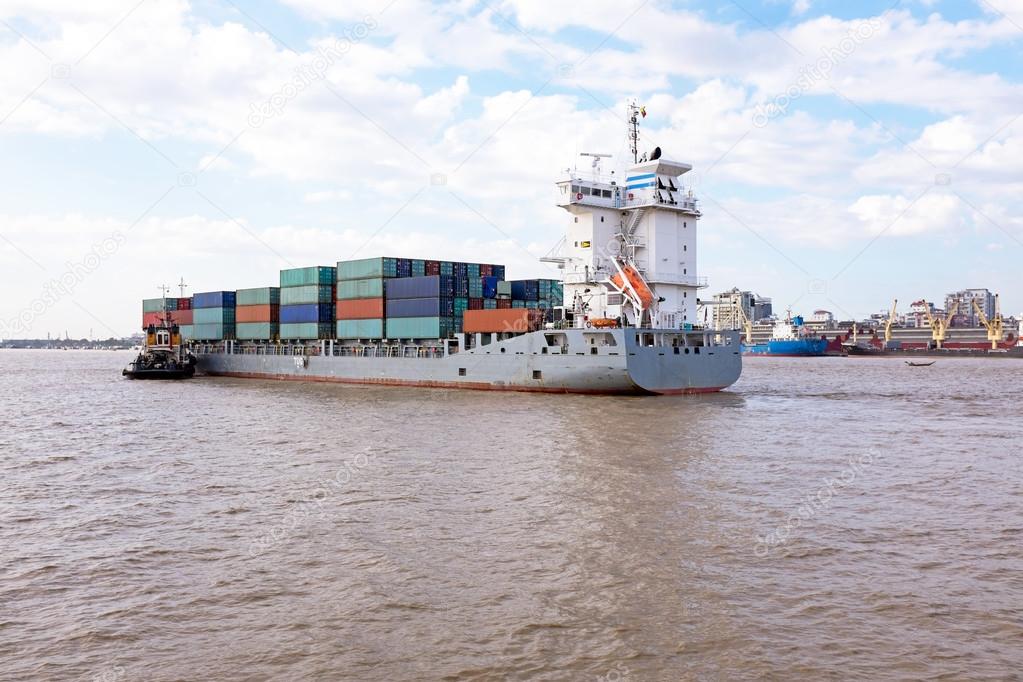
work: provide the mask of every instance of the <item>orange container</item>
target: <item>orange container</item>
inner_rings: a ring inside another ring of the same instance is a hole
[[[236,307],[236,322],[279,322],[279,306],[275,305],[248,305]]]
[[[470,333],[510,332],[522,333],[538,329],[542,320],[541,311],[535,309],[519,308],[499,309],[465,310],[463,318],[463,332]]]
[[[384,298],[369,298],[367,299],[350,299],[337,301],[336,319],[341,320],[374,319],[384,318]]]

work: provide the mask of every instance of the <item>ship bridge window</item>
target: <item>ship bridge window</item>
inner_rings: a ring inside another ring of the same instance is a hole
[[[571,189],[572,193],[576,193],[580,192],[580,187],[577,185],[572,185]]]
[[[605,198],[611,198],[612,196],[611,190],[602,190],[602,197]]]

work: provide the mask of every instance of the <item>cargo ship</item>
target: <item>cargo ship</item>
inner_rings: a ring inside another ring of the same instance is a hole
[[[799,316],[792,317],[789,313],[784,320],[778,321],[775,325],[770,339],[765,342],[743,344],[742,348],[745,355],[758,356],[806,357],[823,356],[829,344],[826,339],[812,336],[805,328],[803,318]]]
[[[697,224],[702,215],[692,191],[683,183],[690,164],[663,158],[659,148],[639,159],[634,141],[631,162],[621,173],[601,174],[601,154],[585,154],[593,164],[582,172],[570,168],[556,184],[568,218],[565,236],[542,261],[561,271],[559,279],[508,280],[502,265],[384,257],[339,261],[336,265],[281,270],[279,286],[195,294],[189,307],[193,325],[186,329],[201,372],[209,376],[470,389],[609,394],[688,394],[721,391],[739,379],[742,364],[738,332],[709,330],[696,325],[697,292],[707,285],[697,274]],[[630,139],[638,140],[637,108],[630,109]]]

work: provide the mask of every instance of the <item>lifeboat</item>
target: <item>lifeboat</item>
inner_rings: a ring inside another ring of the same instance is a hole
[[[610,278],[612,283],[618,288],[623,290],[627,288],[632,289],[642,304],[644,309],[648,309],[652,307],[655,300],[653,292],[638,271],[631,265],[625,264],[620,267],[620,272],[615,274]]]

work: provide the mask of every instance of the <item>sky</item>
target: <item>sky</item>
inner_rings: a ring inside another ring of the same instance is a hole
[[[512,278],[558,275],[539,259],[560,241],[568,215],[556,206],[555,181],[586,152],[608,153],[627,163],[626,106],[632,100],[647,107],[640,147],[694,165],[686,177],[700,203],[699,272],[711,281],[705,296],[737,286],[773,298],[776,310],[830,310],[845,320],[925,298],[942,303],[946,292],[974,286],[1000,291],[1005,314],[1022,312],[1023,182],[1023,0],[865,2],[756,0],[714,2],[597,0],[571,7],[537,0],[357,1],[308,0],[0,0],[0,338],[123,336],[140,328],[141,302],[184,280],[187,293],[276,285],[280,269],[382,255],[505,263]]]

